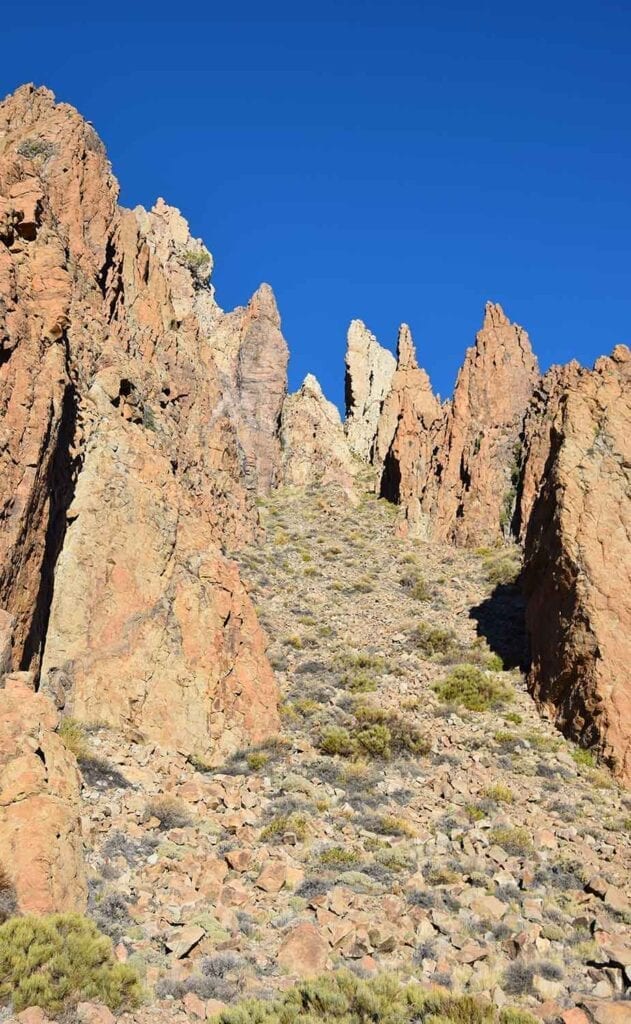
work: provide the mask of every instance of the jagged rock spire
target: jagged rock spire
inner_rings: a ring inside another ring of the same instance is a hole
[[[326,399],[316,377],[309,373],[298,392],[287,397],[284,403],[281,416],[280,435],[282,454],[282,482],[294,486],[303,486],[315,483],[341,485],[350,495],[352,483],[356,471],[337,407]]]
[[[345,388],[346,392],[346,432],[351,450],[366,462],[371,460],[380,412],[385,398],[389,391],[397,362],[388,350],[383,348],[361,320],[352,320],[347,337],[346,368]]]

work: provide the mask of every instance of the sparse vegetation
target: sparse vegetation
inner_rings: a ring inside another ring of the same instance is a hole
[[[166,830],[186,827],[192,823],[192,814],[184,802],[176,797],[167,794],[150,800],[147,805],[148,816],[158,818],[160,830]]]
[[[488,674],[476,666],[465,664],[455,667],[441,684],[436,685],[435,690],[440,699],[446,702],[461,705],[471,711],[482,712],[500,706],[505,702],[510,700],[512,695],[510,690],[494,676]]]
[[[33,137],[21,142],[17,148],[18,154],[30,160],[40,157],[47,159],[54,153],[55,149],[54,145],[50,141],[39,138]]]
[[[308,825],[306,816],[297,812],[277,815],[262,831],[259,837],[261,841],[271,840],[279,838],[288,833],[293,833],[297,839],[302,841],[307,837],[308,831]]]
[[[101,1001],[114,1011],[137,1006],[141,999],[141,989],[137,973],[131,967],[115,962],[110,939],[100,934],[94,923],[78,914],[67,913],[37,917],[29,915],[10,919],[0,926],[0,1002],[10,999],[15,1013],[33,1006],[41,1007],[48,1014],[58,1014],[71,1009],[81,1000]]]
[[[498,1013],[493,1006],[468,995],[458,996],[424,988],[417,983],[404,984],[394,975],[383,973],[366,981],[347,971],[341,971],[301,982],[273,1001],[249,1000],[220,1012],[217,1019],[220,1024],[301,1024],[314,1024],[338,1021],[342,1024],[454,1024],[532,1024],[526,1013],[521,1017],[507,1017],[505,1009]]]

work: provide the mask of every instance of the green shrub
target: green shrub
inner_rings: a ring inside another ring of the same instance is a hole
[[[414,599],[422,602],[430,600],[431,596],[431,591],[427,583],[420,573],[416,572],[412,572],[402,577],[400,581],[401,585],[408,594]]]
[[[370,755],[389,759],[392,754],[392,735],[388,726],[381,724],[373,724],[360,729],[356,733],[356,739],[362,749]]]
[[[579,767],[595,768],[597,765],[597,761],[595,755],[590,749],[578,748],[572,752],[572,758]]]
[[[320,738],[320,748],[323,753],[330,755],[351,756],[356,750],[356,743],[346,728],[335,726],[328,726],[322,730]]]
[[[485,796],[498,803],[514,803],[514,796],[511,790],[506,786],[500,783],[486,787]]]
[[[39,156],[46,158],[50,157],[55,152],[55,147],[50,141],[37,138],[30,138],[21,142],[17,148],[18,154],[31,160]]]
[[[31,1006],[39,1006],[48,1014],[58,1014],[73,1007],[80,1001],[100,1001],[114,1011],[134,1007],[141,1001],[141,990],[137,973],[127,965],[115,962],[110,939],[100,934],[94,923],[78,914],[66,913],[41,917],[29,916],[12,918],[0,926],[0,1003],[10,998],[15,1014]]]
[[[198,277],[208,277],[210,272],[211,260],[210,254],[204,251],[188,250],[181,254],[182,264]]]
[[[313,979],[303,980],[274,1000],[248,1000],[220,1012],[217,1019],[221,1024],[329,1024],[336,1020],[341,1024],[497,1024],[530,1024],[525,1017],[500,1017],[492,1005],[468,995],[457,996],[426,988],[415,982],[405,984],[392,974],[384,973],[365,980],[347,971],[338,971]]]
[[[247,756],[247,763],[249,768],[254,771],[266,766],[270,760],[270,755],[264,751],[254,751]]]
[[[512,856],[526,857],[533,853],[534,847],[532,839],[527,829],[520,827],[499,827],[491,830],[489,837],[491,842],[501,847],[507,853]]]
[[[487,674],[476,666],[466,664],[455,667],[442,683],[435,686],[435,691],[443,701],[461,705],[471,711],[482,712],[498,706],[511,699],[511,691],[495,677]]]
[[[63,717],[60,722],[57,731],[65,747],[78,758],[87,755],[87,745],[85,729],[82,723],[71,717]]]
[[[354,693],[371,692],[377,690],[377,683],[372,675],[364,670],[357,670],[344,673],[341,679],[342,685],[347,689]]]
[[[438,654],[446,655],[457,646],[455,634],[453,630],[448,630],[432,627],[425,622],[420,622],[413,633],[413,639],[420,650],[424,653],[430,656]]]
[[[336,846],[323,850],[320,854],[318,859],[322,866],[328,868],[345,868],[355,866],[360,862],[360,858],[354,851],[348,850],[340,846]]]
[[[302,841],[307,837],[308,831],[307,817],[297,812],[291,812],[293,813],[277,815],[262,831],[259,837],[262,842],[270,839],[279,838],[290,832],[295,834],[297,838]]]
[[[519,552],[517,548],[504,548],[486,553],[482,561],[487,580],[495,586],[514,585],[518,579],[521,568]]]

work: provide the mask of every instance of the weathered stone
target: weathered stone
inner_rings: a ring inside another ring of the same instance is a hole
[[[290,973],[305,977],[320,973],[326,966],[329,950],[329,946],[316,926],[307,922],[303,922],[291,930],[281,945],[277,959],[279,964],[287,969]]]
[[[29,687],[13,684],[0,689],[0,864],[8,873],[16,889],[19,908],[23,912],[45,913],[64,910],[83,910],[86,903],[86,888],[82,857],[82,841],[79,818],[79,776],[74,756],[68,752],[55,730],[60,718],[44,695],[33,693]]]
[[[432,440],[433,455],[426,486],[421,497],[421,511],[430,518],[432,537],[465,545],[493,544],[509,534],[515,512],[516,484],[519,471],[521,438],[525,414],[539,376],[538,367],[526,331],[510,322],[499,305],[487,303],[483,327],[477,334],[475,346],[469,349],[457,380],[452,403],[447,407],[443,425]]]
[[[432,390],[430,381],[425,371],[419,368],[409,327],[403,323],[399,331],[397,367],[392,380],[390,390],[383,403],[378,425],[374,451],[374,461],[380,472],[378,487],[380,495],[402,506],[403,518],[399,524],[399,533],[415,535],[426,535],[429,527],[422,515],[420,497],[429,471],[432,429],[441,416],[441,407]]]
[[[631,352],[619,345],[609,358],[599,358],[592,372],[576,369],[564,385],[552,426],[552,441],[544,479],[534,505],[526,537],[525,587],[528,601],[526,615],[532,650],[531,689],[536,700],[548,710],[560,729],[583,744],[596,747],[622,780],[631,781],[631,694],[628,667],[631,660],[631,594],[628,584],[631,567],[631,503],[629,499],[629,439],[631,435]]]
[[[334,483],[343,487],[350,495],[354,476],[356,472],[337,408],[325,398],[316,377],[308,374],[299,391],[287,397],[283,405],[280,426],[280,439],[282,451],[281,479],[284,484],[301,487],[317,483],[323,486]]]
[[[171,952],[179,959],[183,958],[203,939],[205,932],[203,928],[193,925],[189,925],[172,929],[165,941],[166,948]]]
[[[396,366],[396,361],[391,353],[383,348],[361,320],[353,320],[349,328],[347,339],[345,388],[346,392],[346,433],[351,451],[367,462],[372,460],[377,427],[383,403],[389,391]]]

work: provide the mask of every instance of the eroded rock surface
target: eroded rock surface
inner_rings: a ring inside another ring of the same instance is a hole
[[[596,746],[624,781],[631,782],[631,692],[628,669],[631,657],[631,595],[628,584],[631,565],[631,354],[626,346],[618,346],[609,358],[599,358],[592,373],[572,366],[563,376],[560,393],[552,395],[549,403],[556,411],[549,429],[550,442],[541,486],[532,511],[525,542],[526,567],[527,619],[532,649],[531,689],[537,701],[546,706],[562,730],[588,746]]]
[[[365,461],[373,459],[373,450],[381,408],[390,388],[396,367],[396,361],[390,352],[383,348],[361,320],[352,320],[347,337],[345,388],[346,392],[346,429],[349,445],[352,451]]]
[[[356,471],[337,407],[326,399],[316,378],[310,373],[305,379],[299,391],[287,397],[283,406],[280,430],[280,437],[282,449],[282,477],[285,484],[303,486],[318,483],[325,485],[337,483],[350,492]]]
[[[399,330],[397,354],[397,366],[389,392],[384,401],[378,423],[374,452],[375,464],[380,468],[379,494],[402,506],[403,518],[399,524],[399,530],[415,535],[427,533],[428,525],[421,511],[420,497],[429,471],[433,430],[441,416],[441,406],[433,391],[427,373],[418,366],[410,329],[404,323]]]
[[[245,309],[224,314],[207,282],[213,260],[178,212],[159,200],[153,210],[121,211],[116,204],[118,189],[97,136],[72,107],[56,103],[50,91],[26,86],[0,106],[0,384],[2,504],[0,539],[0,606],[11,618],[10,652],[4,638],[1,655],[6,669],[32,669],[37,683],[43,656],[42,684],[62,709],[84,719],[101,718],[215,759],[241,743],[263,738],[277,728],[275,683],[264,654],[265,641],[235,567],[221,555],[219,545],[239,546],[257,531],[254,495],[269,488],[279,472],[280,450],[276,424],[285,390],[286,349],[272,292],[264,285]]]
[[[0,688],[0,863],[15,887],[19,909],[23,912],[45,913],[57,910],[83,910],[86,903],[86,886],[84,874],[79,802],[79,774],[74,756],[68,752],[56,732],[59,716],[45,696],[32,690],[25,674],[16,674],[15,678],[5,677]]]
[[[433,536],[462,544],[477,545],[496,542],[509,533],[514,511],[521,452],[521,438],[525,413],[539,375],[537,363],[527,333],[519,326],[511,323],[498,304],[487,303],[483,327],[477,334],[475,345],[469,349],[458,377],[451,406],[447,410],[443,428],[436,436],[430,473],[421,501],[423,512],[431,518]]]

